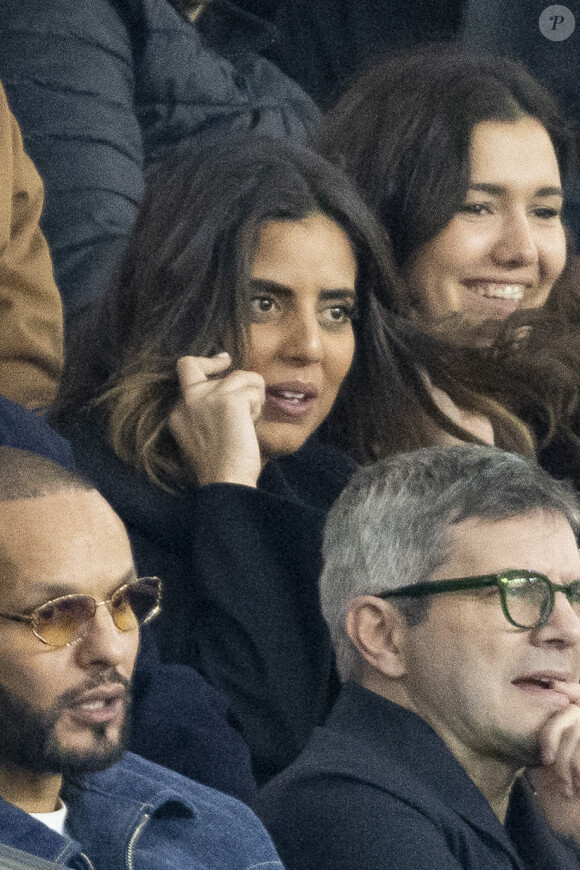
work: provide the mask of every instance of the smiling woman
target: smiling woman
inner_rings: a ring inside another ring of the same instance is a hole
[[[419,248],[404,266],[405,276],[420,296],[420,306],[429,319],[436,319],[452,311],[459,311],[471,319],[504,318],[518,309],[540,307],[546,303],[553,285],[564,269],[566,258],[566,242],[561,217],[563,198],[558,165],[554,149],[546,129],[535,118],[523,117],[514,122],[483,121],[475,125],[471,137],[469,152],[469,185],[464,201],[447,225]]]
[[[572,475],[580,488],[580,348],[578,324],[580,320],[579,258],[566,248],[565,193],[574,174],[575,150],[574,135],[551,94],[516,61],[445,44],[399,50],[369,68],[326,116],[319,141],[320,151],[347,172],[390,238],[415,322],[474,352],[461,372],[473,389],[502,403],[531,428],[542,464],[559,477]],[[453,379],[432,380],[432,396],[445,411],[465,423],[468,404],[448,402]],[[499,445],[496,423],[490,428],[487,412],[481,406],[472,431],[493,431]]]
[[[356,82],[327,117],[321,143],[323,152],[337,161],[347,170],[391,237],[398,262],[419,315],[431,322],[451,312],[461,312],[471,320],[504,318],[517,309],[543,307],[566,263],[566,243],[562,220],[563,191],[571,163],[572,136],[552,97],[521,65],[507,59],[463,51],[451,44],[399,51],[372,68]]]

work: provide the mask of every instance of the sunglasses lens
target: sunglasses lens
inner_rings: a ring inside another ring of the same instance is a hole
[[[34,628],[37,634],[48,644],[57,647],[62,647],[76,640],[82,634],[82,626],[94,616],[95,610],[95,601],[89,596],[69,596],[61,599],[57,599],[39,608],[35,613]]]
[[[111,613],[116,626],[123,631],[130,631],[150,620],[157,615],[159,608],[159,581],[155,578],[142,578],[119,589],[113,596],[111,602]]]
[[[512,620],[522,628],[531,628],[537,626],[543,622],[550,603],[550,592],[549,587],[543,578],[530,574],[524,574],[511,577],[506,588],[506,600],[508,611]]]

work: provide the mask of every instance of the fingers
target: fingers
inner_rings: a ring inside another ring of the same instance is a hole
[[[565,682],[561,680],[555,680],[550,683],[550,688],[563,694],[572,702],[580,706],[580,683],[569,682]]]
[[[550,765],[552,774],[558,779],[562,793],[569,798],[580,793],[580,709],[571,706],[562,714],[556,718],[547,731],[542,747],[542,759],[544,764]]]
[[[218,374],[227,370],[231,364],[231,359],[228,353],[224,352],[211,357],[203,357],[185,356],[178,359],[177,364],[177,373],[181,391],[184,392],[192,385],[205,381],[208,376]]]
[[[213,357],[203,357],[185,356],[178,359],[177,364],[177,372],[181,391],[184,396],[191,387],[197,387],[206,382],[213,376],[226,372],[231,365],[231,357],[227,352],[223,352]],[[265,400],[265,385],[262,376],[254,372],[242,370],[234,370],[217,381],[217,385],[225,392],[248,388],[257,390],[261,395],[260,410]]]
[[[265,383],[261,375],[251,371],[235,370],[225,374],[231,363],[230,355],[225,352],[210,358],[187,356],[180,358],[177,363],[177,370],[181,393],[186,405],[195,404],[202,395],[207,400],[222,402],[231,402],[243,397],[247,403],[252,421],[256,421],[259,417],[265,401]],[[225,373],[219,378],[211,378],[221,373]]]
[[[186,356],[177,361],[177,369],[181,395],[168,418],[169,426],[187,464],[193,471],[200,485],[217,482],[234,483],[255,486],[261,469],[261,455],[254,424],[260,416],[265,399],[265,381],[258,373],[239,370],[230,371],[231,359],[226,353],[209,358]]]
[[[549,719],[542,730],[540,737],[542,763],[550,768],[551,776],[556,778],[559,784],[559,789],[565,797],[580,796],[580,685],[555,680],[550,687],[569,699],[569,704]]]

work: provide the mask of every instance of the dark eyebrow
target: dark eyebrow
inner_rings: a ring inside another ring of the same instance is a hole
[[[506,193],[506,188],[500,185],[485,183],[470,183],[468,190],[471,190],[484,192],[494,196],[500,196]],[[545,186],[535,191],[533,196],[543,197],[557,196],[563,198],[563,192],[562,188],[555,186]]]
[[[254,291],[269,292],[288,298],[295,294],[292,288],[274,281],[252,278],[250,281],[250,289]],[[321,291],[320,295],[323,300],[343,299],[348,298],[354,301],[356,298],[356,291],[351,288],[329,288]]]

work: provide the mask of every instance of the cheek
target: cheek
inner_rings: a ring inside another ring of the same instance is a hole
[[[472,251],[479,246],[474,239],[453,225],[448,225],[439,235],[425,244],[413,255],[402,271],[412,293],[414,290],[423,304],[428,303],[430,296],[435,294],[437,301],[446,283],[456,277],[465,268],[465,264],[471,259]]]
[[[355,337],[352,328],[348,333],[341,337],[339,341],[335,336],[327,344],[325,351],[325,358],[328,380],[336,394],[339,390],[352,365],[355,351]]]
[[[567,253],[565,233],[562,226],[561,232],[556,234],[554,238],[546,241],[540,249],[545,271],[552,282],[555,282],[562,272],[566,264]]]
[[[267,371],[269,366],[276,356],[279,340],[277,332],[264,325],[251,324],[249,332],[249,348],[247,357],[244,361],[244,370],[251,371],[264,375]]]
[[[432,268],[444,275],[448,274],[454,276],[463,274],[477,258],[486,252],[493,243],[493,233],[477,227],[462,220],[456,216],[439,235],[429,243],[427,243],[428,257]],[[426,262],[427,269],[430,263]]]
[[[140,642],[140,631],[128,632],[127,638],[128,636],[127,652],[124,658],[124,662],[126,663],[126,671],[128,676],[132,677],[136,666]]]
[[[58,696],[63,687],[64,663],[52,663],[45,665],[42,656],[37,656],[27,667],[24,656],[16,659],[12,656],[4,654],[0,651],[2,666],[0,670],[0,683],[6,690],[35,707],[41,708],[50,705],[54,697]]]

